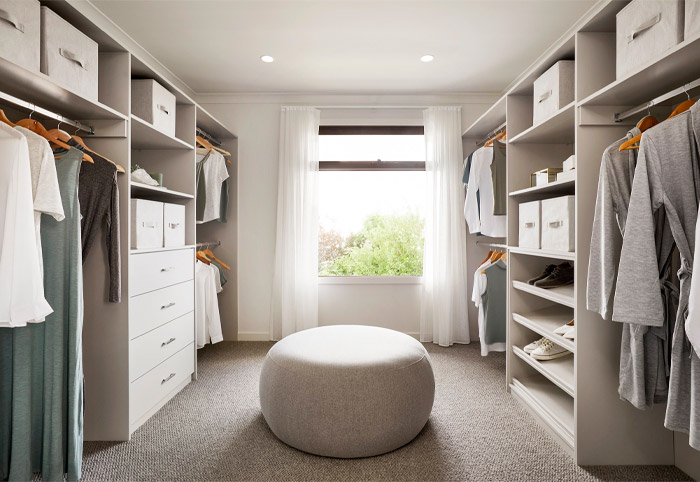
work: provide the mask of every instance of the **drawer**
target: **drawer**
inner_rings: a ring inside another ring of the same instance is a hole
[[[176,125],[176,97],[164,87],[154,80],[150,79],[135,79],[131,81],[132,89],[132,113],[143,120],[153,125],[154,128],[172,137],[175,137]]]
[[[519,247],[536,249],[540,249],[541,245],[541,201],[532,201],[534,202],[523,203],[519,205]]]
[[[41,7],[38,0],[27,0],[23,1],[9,0],[0,0],[0,36],[3,40],[0,44],[0,56],[32,72],[40,72],[40,27]]]
[[[167,247],[185,246],[185,223],[186,213],[185,206],[176,204],[165,203],[163,207],[163,214],[164,218],[163,222],[164,236],[164,246]]]
[[[129,306],[129,339],[134,339],[194,310],[194,281],[190,281],[132,297]]]
[[[542,249],[573,252],[575,248],[575,196],[564,196],[556,198],[543,200],[541,202],[541,216],[542,224],[541,245]]]
[[[188,249],[135,254],[131,254],[130,275],[130,295],[134,296],[177,284],[194,279],[194,249]]]
[[[180,384],[188,380],[194,372],[194,363],[195,357],[194,346],[190,344],[141,377],[130,384],[130,423],[135,423],[151,409],[164,399]]]
[[[194,312],[192,311],[161,326],[131,341],[129,350],[130,362],[130,382],[135,380],[188,345],[192,344],[194,340]]]

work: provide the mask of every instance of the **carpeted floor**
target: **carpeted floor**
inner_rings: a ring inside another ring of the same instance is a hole
[[[480,357],[478,344],[445,348],[428,345],[436,377],[436,400],[428,425],[411,444],[386,455],[365,459],[343,460],[318,457],[295,450],[277,440],[264,421],[258,404],[258,374],[270,343],[219,343],[199,351],[199,377],[137,431],[127,443],[85,443],[83,480],[197,481],[222,480],[317,480],[348,481],[352,480],[549,481],[613,481],[690,480],[676,468],[664,466],[630,467],[577,467],[504,388],[505,356],[493,353],[488,358]]]

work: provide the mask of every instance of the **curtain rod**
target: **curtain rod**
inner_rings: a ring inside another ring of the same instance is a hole
[[[686,84],[643,104],[639,106],[620,113],[615,113],[614,118],[615,122],[620,122],[641,112],[647,110],[653,106],[684,93],[690,98],[688,91],[700,86],[700,79]]]
[[[61,115],[40,107],[35,104],[28,102],[1,91],[0,92],[0,99],[1,99],[17,106],[31,111],[32,114],[36,113],[41,115],[58,121],[62,124],[67,124],[92,135],[94,134],[94,129],[92,126],[83,124],[78,121],[71,120]]]

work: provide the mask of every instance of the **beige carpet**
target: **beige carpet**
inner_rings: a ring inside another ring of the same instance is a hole
[[[220,480],[312,480],[347,481],[353,480],[556,481],[623,480],[628,481],[661,480],[691,480],[673,466],[578,468],[504,389],[505,358],[502,353],[481,358],[477,344],[447,348],[428,345],[436,376],[436,400],[428,425],[412,443],[389,454],[367,459],[343,460],[318,457],[295,450],[278,441],[268,428],[260,412],[258,400],[258,375],[265,355],[271,343],[221,343],[199,351],[199,379],[192,383],[135,433],[129,443],[86,443],[83,466],[83,480],[199,481]]]

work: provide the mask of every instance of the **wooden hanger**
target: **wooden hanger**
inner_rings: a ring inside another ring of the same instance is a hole
[[[202,137],[200,136],[196,136],[196,140],[198,144],[206,149],[211,153],[214,153],[215,150],[213,145],[208,141]]]
[[[486,147],[492,147],[495,141],[499,141],[505,138],[506,136],[506,131],[504,128],[504,130],[489,140],[483,145]]]
[[[64,149],[70,150],[71,146],[67,144],[48,132],[42,124],[35,120],[30,118],[20,120],[17,124],[18,125],[34,132],[40,135],[52,143]],[[83,153],[82,161],[94,163],[93,158],[86,153]]]
[[[15,127],[15,124],[10,121],[6,116],[3,110],[1,108],[0,111],[0,122],[2,122],[10,126],[11,127]]]
[[[494,252],[493,250],[489,250],[487,255],[485,259],[479,264],[479,266],[483,265],[485,263],[490,260],[491,256],[495,253]]]
[[[696,100],[690,99],[690,95],[686,92],[688,99],[680,103],[672,112],[666,120],[685,112],[693,106],[696,102]],[[641,140],[642,135],[640,134],[627,141],[620,146],[619,151],[636,149],[640,149],[638,144]],[[659,123],[656,119],[651,116],[648,116],[641,120],[637,127],[643,132],[647,129],[643,129],[639,126],[648,118],[651,117],[656,123],[648,126],[647,128]]]
[[[642,119],[638,122],[637,127],[642,133],[648,129],[660,123],[655,117],[651,115],[647,115]],[[625,150],[638,149],[637,143],[641,141],[642,134],[640,133],[622,144],[619,148],[620,153]]]
[[[204,255],[220,264],[224,269],[230,270],[231,268],[226,264],[216,257],[213,252],[209,249],[202,250]]]
[[[68,133],[60,129],[60,121],[59,123],[59,128],[49,130],[48,132],[53,135],[60,140],[66,143],[71,140],[71,135]]]
[[[88,147],[80,136],[74,135],[71,137],[86,150],[91,153],[98,155],[107,161],[115,165],[117,169],[116,169],[118,173],[125,173],[125,169],[120,165],[106,157],[94,151]]]
[[[208,265],[210,265],[211,261],[204,253],[203,251],[197,251],[196,254],[196,259],[203,262]]]

